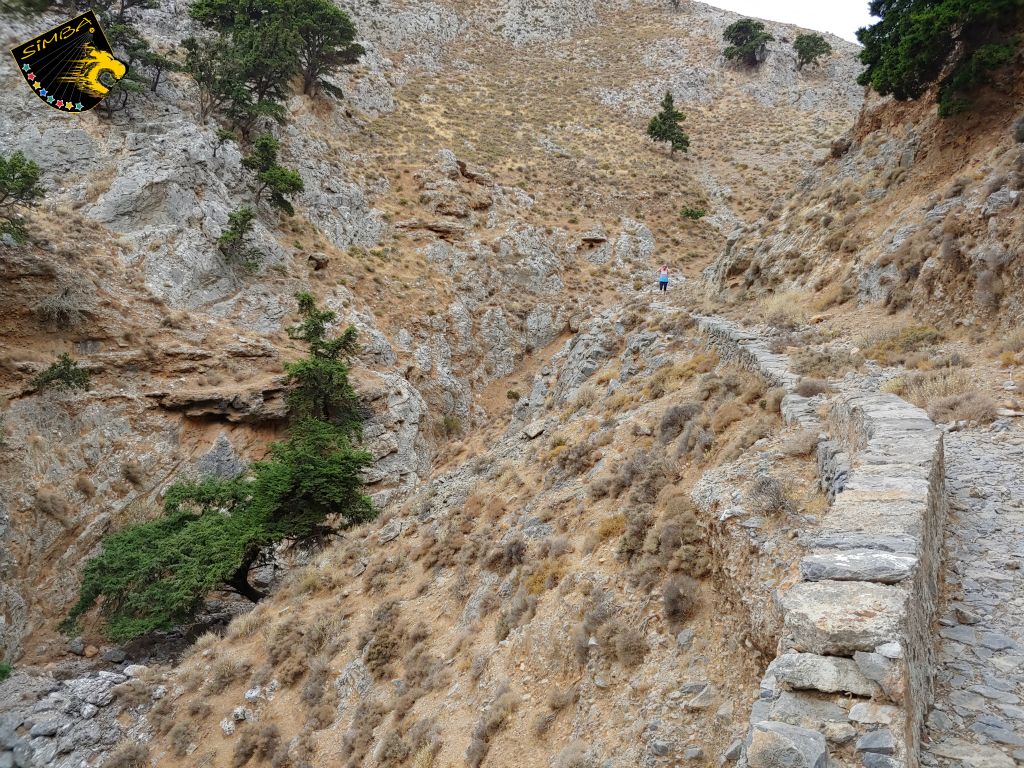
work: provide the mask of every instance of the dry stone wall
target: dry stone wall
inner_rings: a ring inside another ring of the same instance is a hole
[[[800,378],[790,371],[785,355],[773,354],[760,337],[720,318],[697,317],[699,327],[723,357],[739,361],[790,392],[782,402],[786,422],[827,432],[818,455],[822,484],[834,501],[816,529],[801,534],[806,551],[799,564],[800,580],[779,598],[784,628],[776,657],[766,671],[741,760],[752,768],[841,765],[871,768],[917,768],[921,727],[932,698],[933,647],[931,630],[938,603],[938,572],[946,507],[942,434],[922,410],[889,393],[842,392],[831,400],[825,423],[816,416],[817,403],[792,393]]]

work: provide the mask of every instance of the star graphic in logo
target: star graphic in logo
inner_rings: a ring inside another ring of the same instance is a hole
[[[58,108],[62,108],[64,103],[63,100],[59,100],[55,103]]]
[[[83,107],[82,103],[79,102],[75,104],[75,109],[79,111],[80,111],[84,108]]]
[[[52,95],[47,97],[47,102],[52,104],[54,102],[54,98]]]
[[[28,72],[30,71],[31,67],[29,64],[26,64],[22,66],[23,71]]]
[[[39,90],[41,89],[41,85],[38,81],[32,84],[34,89]]]
[[[48,94],[47,89],[43,88],[40,88],[39,93],[40,96],[44,97]]]
[[[31,72],[30,71],[27,75],[27,79],[30,81],[34,81],[35,79],[35,74]]]

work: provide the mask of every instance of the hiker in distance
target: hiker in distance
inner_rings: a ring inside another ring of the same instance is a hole
[[[669,277],[669,271],[667,265],[663,265],[659,271],[658,276],[659,292],[667,292]]]

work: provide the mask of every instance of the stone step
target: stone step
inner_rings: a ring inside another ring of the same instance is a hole
[[[852,549],[843,551],[816,552],[803,558],[800,563],[801,575],[805,581],[835,580],[842,581],[860,581],[895,584],[913,575],[918,561],[917,556],[869,549]]]
[[[909,593],[901,587],[866,582],[830,581],[801,582],[790,589],[782,598],[784,625],[790,643],[795,650],[823,655],[851,656],[856,651],[872,651],[880,645],[902,639],[901,629],[904,622]]]

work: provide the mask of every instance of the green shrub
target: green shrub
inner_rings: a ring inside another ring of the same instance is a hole
[[[33,161],[26,158],[19,150],[9,155],[0,154],[0,219],[2,223],[0,234],[9,234],[17,241],[24,241],[25,235],[23,227],[12,219],[17,207],[29,207],[44,196],[45,191],[39,182],[41,172],[39,166]]]
[[[38,390],[50,386],[60,389],[66,388],[87,390],[89,386],[90,378],[89,373],[80,367],[77,362],[66,353],[62,353],[56,362],[55,362],[31,380],[31,385]]]
[[[797,54],[797,68],[801,70],[804,66],[815,64],[820,57],[827,56],[832,53],[832,46],[819,34],[800,34],[795,39],[793,47]]]
[[[739,20],[728,26],[723,34],[723,39],[731,44],[724,51],[724,55],[727,60],[738,60],[752,67],[756,67],[763,59],[767,43],[775,39],[766,30],[762,22],[747,18]]]
[[[13,669],[10,663],[6,662],[0,662],[0,682],[1,682],[9,678],[12,673]]]
[[[263,192],[268,192],[271,204],[288,215],[292,215],[295,210],[287,198],[304,190],[304,183],[297,172],[278,165],[279,142],[270,134],[261,134],[253,143],[253,152],[242,160],[243,166],[255,172],[257,180],[256,201],[258,205]]]
[[[691,220],[698,220],[707,215],[707,210],[700,208],[688,207],[684,207],[681,212],[682,217]]]

